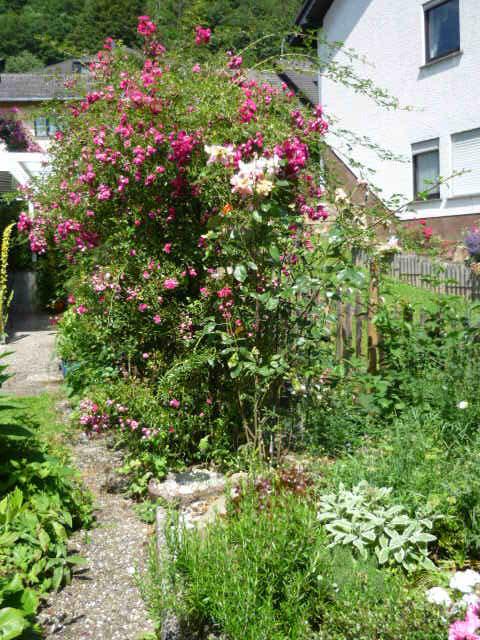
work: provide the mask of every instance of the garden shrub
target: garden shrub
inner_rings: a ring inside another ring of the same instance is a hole
[[[348,487],[365,480],[374,485],[392,487],[395,499],[406,506],[412,514],[429,509],[439,515],[434,521],[432,532],[437,538],[436,556],[454,558],[461,566],[467,557],[480,557],[479,536],[478,502],[480,498],[480,484],[476,460],[479,443],[478,437],[471,439],[469,443],[449,444],[442,439],[442,433],[445,423],[438,414],[410,410],[375,439],[366,439],[363,445],[350,454],[340,458],[328,468],[330,479],[333,483],[344,482]]]
[[[179,528],[167,529],[171,559],[167,565],[153,564],[152,582],[149,586],[150,604],[159,620],[175,610],[186,628],[205,637],[212,631],[234,640],[293,640],[317,638],[362,639],[382,638],[396,640],[400,637],[411,639],[439,639],[445,637],[445,624],[435,610],[425,604],[401,574],[378,569],[375,562],[354,558],[347,549],[328,549],[328,540],[318,520],[315,500],[302,494],[277,489],[269,493],[268,506],[259,501],[257,492],[244,493],[240,508],[236,508],[228,517],[202,533]]]
[[[38,187],[36,217],[20,216],[19,228],[28,234],[32,250],[42,256],[53,250],[64,255],[64,277],[71,309],[60,322],[60,353],[70,367],[69,381],[77,394],[92,387],[90,400],[97,404],[95,386],[118,380],[129,380],[158,410],[145,412],[131,393],[122,398],[105,398],[99,412],[111,415],[115,400],[125,405],[128,396],[130,417],[138,427],[132,437],[142,440],[153,438],[152,448],[169,446],[159,454],[192,462],[229,452],[245,444],[264,456],[279,451],[299,432],[296,408],[302,396],[293,392],[308,380],[320,379],[326,362],[316,357],[319,341],[327,332],[328,301],[336,285],[334,273],[320,279],[316,268],[318,251],[339,268],[350,259],[348,250],[343,257],[338,245],[312,232],[311,222],[321,223],[328,215],[329,186],[319,164],[327,124],[319,107],[312,111],[302,107],[288,89],[249,79],[241,66],[241,56],[202,56],[201,64],[166,53],[155,37],[155,25],[142,16],[138,29],[145,39],[144,55],[130,56],[107,42],[92,65],[93,87],[80,104],[72,104],[63,130],[51,147],[52,171]],[[208,47],[209,30],[199,27],[195,36],[199,47]],[[118,431],[119,423],[115,415],[109,424]]]

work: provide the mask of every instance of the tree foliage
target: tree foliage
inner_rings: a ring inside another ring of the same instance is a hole
[[[253,41],[260,40],[259,44],[245,56],[246,63],[271,56],[279,55],[285,34],[291,29],[300,0],[285,0],[281,8],[272,0],[198,0],[188,3],[182,0],[70,0],[0,0],[0,59],[7,60],[7,66],[13,71],[26,71],[35,69],[36,65],[26,69],[24,52],[28,52],[46,64],[54,63],[72,55],[96,52],[107,35],[129,46],[139,45],[135,29],[137,16],[143,13],[150,13],[157,21],[161,38],[170,49],[189,47],[194,29],[198,24],[209,26],[213,32],[212,44],[215,49],[241,50]],[[18,55],[23,55],[21,65],[16,59]]]

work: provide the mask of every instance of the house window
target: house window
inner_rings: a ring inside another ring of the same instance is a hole
[[[43,117],[37,117],[34,121],[34,132],[36,138],[47,138],[53,136],[58,129],[55,119]]]
[[[72,69],[73,73],[82,73],[83,68],[82,70],[83,65],[82,65],[81,61],[76,60],[72,62]]]
[[[427,5],[425,12],[426,55],[427,62],[443,57],[449,54],[460,50],[459,0],[448,0],[434,5]]]
[[[462,172],[462,174],[453,178],[453,196],[459,196],[476,194],[480,194],[480,129],[476,129],[452,135],[452,167],[453,173]]]
[[[422,199],[426,196],[429,199],[436,199],[440,197],[440,185],[439,183],[440,175],[439,147],[437,139],[414,145],[412,149],[413,157],[414,189],[414,195],[415,199]]]

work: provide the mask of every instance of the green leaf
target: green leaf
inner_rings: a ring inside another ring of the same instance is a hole
[[[38,537],[40,544],[41,547],[43,551],[47,551],[50,543],[50,538],[47,532],[43,529],[42,529]]]
[[[28,626],[27,622],[20,611],[18,609],[8,608],[0,609],[0,640],[12,640],[15,638],[19,637]]]
[[[37,611],[39,604],[39,597],[33,589],[26,588],[23,592],[21,598],[21,603],[23,612],[27,615],[33,615]]]
[[[0,424],[0,438],[18,439],[22,439],[31,438],[33,435],[33,431],[26,427],[21,425],[11,424]]]
[[[385,564],[388,560],[388,554],[389,556],[388,548],[384,547],[376,548],[375,552],[377,556],[379,564],[381,565]]]
[[[274,245],[271,245],[269,249],[269,252],[272,258],[275,262],[280,263],[280,253],[278,247]]]
[[[244,282],[246,280],[247,276],[247,270],[244,264],[239,264],[234,267],[233,275],[236,280],[240,282]]]
[[[252,217],[254,221],[258,223],[262,223],[263,221],[263,219],[260,213],[256,210],[254,210],[252,214]]]

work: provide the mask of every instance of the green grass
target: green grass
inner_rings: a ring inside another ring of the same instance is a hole
[[[38,396],[16,397],[3,395],[7,402],[13,408],[2,411],[2,422],[27,426],[32,429],[40,439],[51,443],[60,441],[62,435],[65,431],[65,424],[61,423],[59,416],[56,410],[56,403],[63,397],[59,391],[58,393],[44,393]]]
[[[389,277],[385,276],[382,281],[381,286],[381,294],[387,303],[399,303],[403,302],[411,304],[415,308],[426,311],[430,311],[434,310],[439,301],[447,299],[455,306],[464,310],[469,302],[462,297],[436,293],[428,289],[417,287],[405,282]]]

